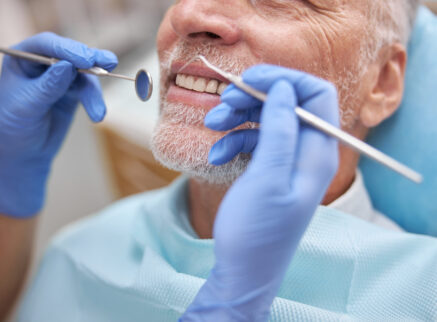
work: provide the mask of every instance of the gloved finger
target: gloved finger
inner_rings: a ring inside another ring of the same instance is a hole
[[[255,129],[247,129],[245,130],[240,130],[231,132],[221,139],[211,148],[208,159],[210,164],[217,165],[221,165],[226,163],[230,161],[240,153],[252,153],[256,146],[258,141],[259,130]]]
[[[245,110],[237,110],[225,103],[222,103],[210,111],[206,116],[204,122],[205,126],[213,130],[218,131],[226,131],[231,130],[238,126],[247,122],[259,122],[261,113],[261,107],[253,109]]]
[[[96,49],[92,49],[85,45],[77,41],[59,36],[53,33],[48,32],[44,32],[30,38],[15,46],[16,49],[30,52],[71,62],[76,68],[84,69],[88,69],[96,65],[103,68],[111,70],[118,64],[118,60],[114,54],[110,52]],[[41,69],[41,65],[23,60],[19,60],[21,68],[31,77],[37,76],[37,72]]]
[[[221,101],[230,105],[236,109],[240,110],[244,110],[254,108],[258,108],[262,106],[263,102],[248,94],[234,85],[235,84],[230,84],[221,96]]]
[[[91,49],[95,51],[95,65],[104,69],[108,71],[111,71],[117,67],[118,63],[118,59],[116,55],[112,52],[107,50],[93,49]]]
[[[264,92],[268,91],[275,79],[282,79],[286,80],[294,87],[297,98],[298,105],[312,113],[316,113],[321,118],[334,125],[338,124],[337,112],[333,114],[331,108],[325,108],[326,103],[337,102],[337,92],[335,86],[331,83],[308,73],[281,67],[266,65],[261,65],[250,69],[245,74],[243,78],[248,84]]]
[[[261,123],[259,141],[253,156],[249,171],[255,170],[263,173],[267,171],[276,179],[275,186],[285,192],[289,190],[290,180],[295,158],[298,139],[299,122],[294,110],[297,103],[296,93],[293,88],[287,81],[279,80],[274,84],[269,92],[267,100],[264,105],[261,118]]]
[[[43,73],[47,71],[50,66],[36,63],[17,58],[11,56],[5,55],[3,62],[2,72],[5,73],[9,72],[27,78],[35,78],[40,77]]]
[[[71,62],[76,67],[86,69],[91,68],[95,63],[95,52],[87,46],[77,41],[59,36],[50,32],[43,32],[27,39],[13,48],[20,50],[27,51],[33,53]]]
[[[75,85],[78,92],[80,102],[82,103],[88,115],[93,122],[101,122],[104,118],[106,114],[106,105],[104,101],[102,91],[99,80],[96,76],[79,74]]]
[[[30,104],[24,104],[17,109],[17,113],[22,113],[22,116],[33,116],[45,114],[51,106],[63,96],[64,96],[73,82],[77,74],[71,63],[64,61],[62,61],[54,65],[53,65],[40,77],[31,81],[31,86],[27,89],[23,91],[16,91],[26,99]]]

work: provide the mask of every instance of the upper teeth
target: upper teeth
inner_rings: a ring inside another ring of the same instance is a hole
[[[227,86],[227,84],[214,79],[208,79],[200,77],[196,77],[188,75],[181,74],[177,74],[176,81],[176,85],[183,88],[200,92],[204,92],[221,95],[224,91]]]

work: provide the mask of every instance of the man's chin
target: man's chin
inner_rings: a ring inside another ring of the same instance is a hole
[[[228,163],[221,166],[215,166],[208,163],[208,155],[211,148],[222,136],[222,134],[213,132],[199,126],[187,125],[183,123],[169,123],[161,120],[154,131],[151,144],[153,154],[156,160],[166,167],[173,170],[184,173],[199,180],[210,184],[225,185],[230,185],[245,171],[250,160],[250,155],[246,154],[240,154]]]

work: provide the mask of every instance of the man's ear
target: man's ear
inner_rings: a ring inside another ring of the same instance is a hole
[[[395,112],[400,105],[403,97],[405,71],[407,59],[407,55],[405,47],[400,44],[393,44],[382,49],[378,60],[369,67],[368,76],[369,76],[366,97],[360,113],[360,118],[361,122],[365,127],[370,128],[376,126],[389,117]]]

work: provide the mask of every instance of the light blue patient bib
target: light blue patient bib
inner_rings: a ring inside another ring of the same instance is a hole
[[[181,178],[172,185],[164,189],[131,197],[115,204],[96,216],[69,227],[55,239],[45,255],[37,274],[21,305],[18,321],[32,322],[103,321],[176,321],[190,303],[207,277],[214,262],[212,240],[200,240],[196,238],[187,220],[186,209],[187,179]],[[437,239],[423,236],[385,230],[356,218],[320,206],[293,260],[271,312],[271,321],[308,321],[369,320],[375,321],[408,320],[437,321]]]

